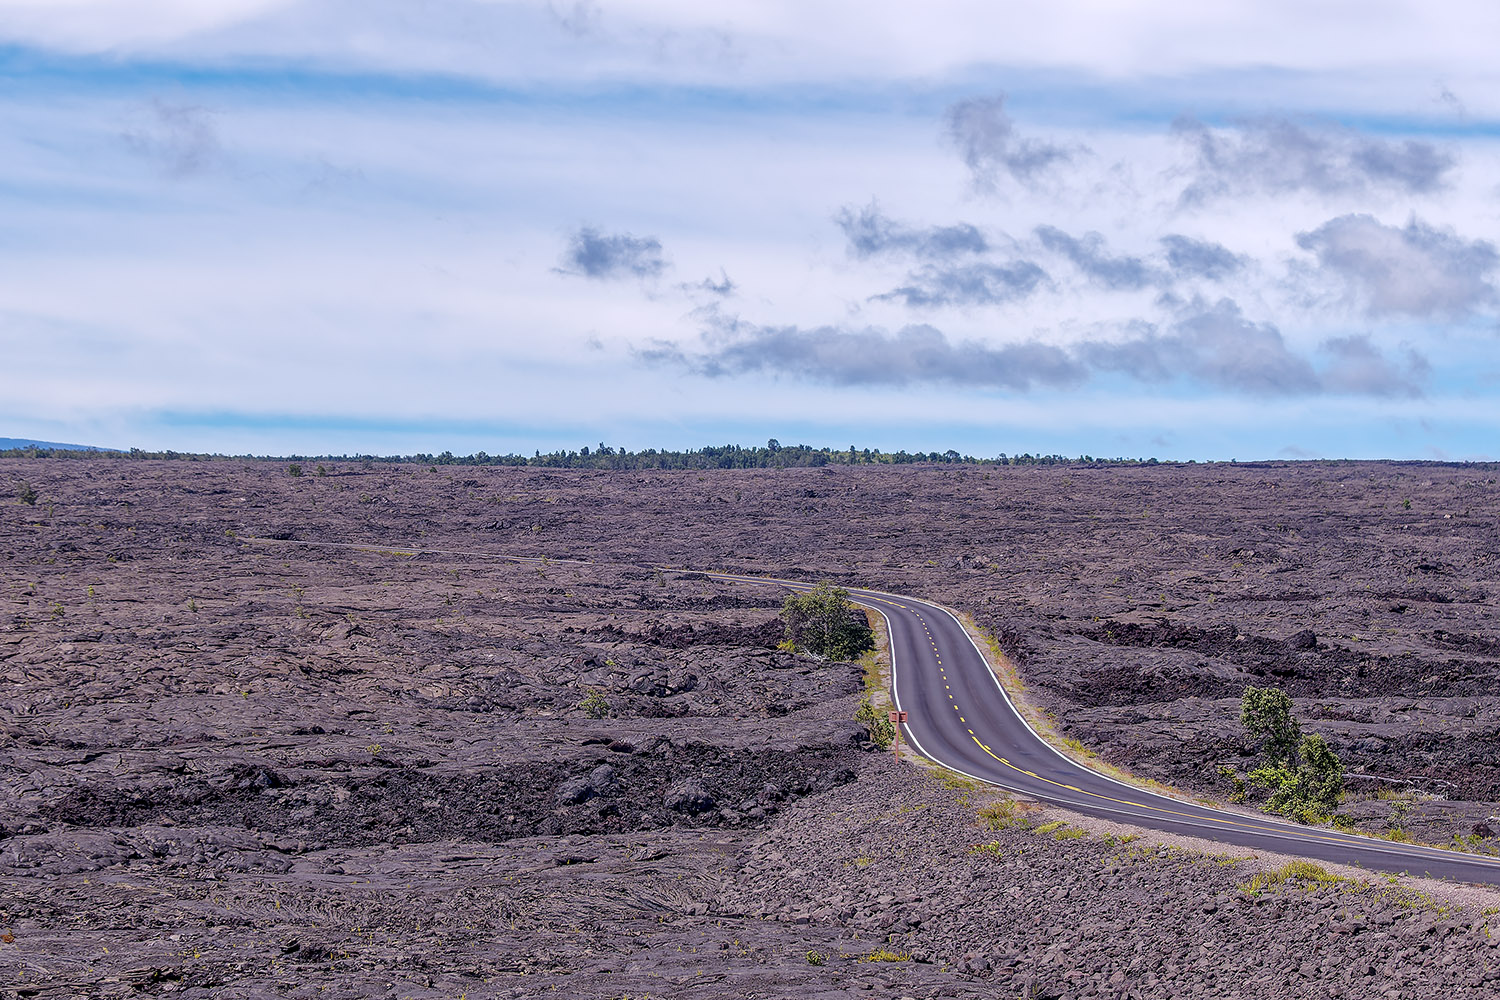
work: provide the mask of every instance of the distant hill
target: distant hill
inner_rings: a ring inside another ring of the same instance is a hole
[[[42,441],[30,439],[19,439],[4,437],[0,437],[0,451],[12,449],[31,448],[73,450],[84,450],[111,451],[115,449],[100,448],[96,446]]]

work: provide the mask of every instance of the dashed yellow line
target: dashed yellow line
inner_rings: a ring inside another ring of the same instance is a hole
[[[1242,828],[1259,833],[1284,833],[1280,829],[1247,823],[1241,823],[1217,816],[1206,816],[1179,811],[1085,791],[1076,787],[1039,776],[1034,772],[1017,767],[996,754],[970,731],[975,743],[990,756],[1005,766],[1043,782],[1103,800],[1163,814],[1178,816],[1198,822],[1207,822]],[[1319,836],[1309,834],[1308,838],[1347,847],[1360,847],[1342,838]]]
[[[1179,816],[1199,823],[1216,824],[1243,829],[1259,833],[1285,836],[1289,831],[1283,828],[1235,821],[1218,814],[1194,814],[1086,791],[1074,786],[1044,778],[1031,771],[1018,767],[1005,758],[999,756],[970,730],[971,739],[988,755],[1006,767],[1040,781],[1087,796],[1164,815]],[[931,632],[920,612],[897,601],[862,593],[857,599],[862,602],[883,604],[912,612],[931,640]],[[797,582],[764,577],[741,577],[728,574],[710,574],[718,578],[748,583],[774,583],[807,589],[806,585]],[[1306,839],[1329,843],[1352,849],[1367,847],[1378,850],[1377,845],[1365,845],[1343,837],[1320,836],[1309,831],[1304,835]],[[1467,855],[1465,860],[1491,866],[1496,863],[1488,859]],[[939,669],[946,676],[938,659]],[[960,722],[966,721],[960,713]],[[959,707],[955,704],[955,712],[959,712]]]

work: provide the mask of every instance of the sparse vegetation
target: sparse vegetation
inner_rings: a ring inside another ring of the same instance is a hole
[[[303,469],[301,465],[297,463],[293,463],[288,466],[288,476],[295,478],[300,478],[303,474]]]
[[[1345,877],[1334,875],[1318,864],[1303,860],[1294,860],[1273,871],[1256,873],[1248,882],[1241,884],[1239,888],[1247,894],[1257,894],[1265,890],[1277,888],[1290,884],[1297,888],[1311,889],[1350,881]]]
[[[1002,798],[979,808],[978,819],[983,826],[991,830],[1000,830],[1027,824],[1027,820],[1019,814],[1018,803],[1011,798]]]
[[[642,974],[614,978],[633,998],[646,971],[706,979],[727,963],[735,974],[708,989],[797,988],[878,979],[875,992],[931,992],[942,965],[1013,998],[1051,960],[1096,973],[1126,969],[1125,992],[1156,966],[1130,970],[1132,937],[1169,956],[1184,926],[1195,954],[1175,978],[1157,969],[1161,996],[1189,993],[1194,968],[1209,967],[1232,985],[1246,955],[1267,955],[1258,975],[1294,983],[1306,955],[1286,934],[1327,916],[1315,937],[1344,969],[1367,957],[1380,964],[1385,917],[1396,917],[1391,937],[1427,924],[1377,897],[1388,883],[1370,873],[1371,889],[1358,883],[1297,891],[1320,881],[1283,881],[1257,891],[1283,899],[1252,909],[1221,895],[1283,860],[1206,859],[1162,849],[1151,836],[1126,844],[1082,818],[1032,837],[1032,828],[1057,815],[1029,801],[1004,801],[997,789],[962,778],[895,789],[871,779],[891,772],[888,760],[841,743],[823,758],[827,725],[865,734],[813,707],[838,697],[851,715],[859,703],[858,665],[816,663],[767,650],[784,632],[775,616],[786,593],[699,579],[676,569],[658,588],[650,562],[626,568],[604,565],[618,548],[675,566],[748,566],[786,571],[793,563],[919,594],[924,583],[952,579],[937,593],[964,594],[1006,648],[1034,640],[1028,672],[1040,705],[1052,704],[1069,737],[1101,749],[1130,723],[1142,739],[1120,755],[1165,780],[1206,776],[1226,795],[1229,787],[1213,776],[1220,761],[1234,762],[1236,744],[1251,747],[1223,687],[1211,688],[1187,712],[1170,709],[1177,678],[1124,667],[1179,658],[1185,664],[1213,661],[1257,668],[1244,676],[1273,679],[1292,663],[1305,732],[1372,734],[1388,747],[1385,753],[1334,746],[1354,771],[1385,767],[1445,790],[1463,761],[1488,759],[1443,740],[1441,704],[1404,711],[1404,685],[1441,672],[1444,659],[1479,661],[1494,638],[1485,603],[1442,605],[1415,599],[1421,591],[1467,600],[1460,583],[1494,590],[1470,559],[1453,574],[1420,571],[1415,584],[1402,583],[1418,559],[1453,562],[1447,534],[1399,553],[1400,569],[1368,575],[1378,592],[1324,603],[1322,577],[1278,572],[1295,562],[1311,567],[1313,547],[1278,535],[1279,562],[1245,556],[1246,595],[1287,599],[1273,606],[1226,601],[1202,606],[1204,588],[1239,595],[1239,582],[1225,584],[1226,541],[1211,531],[1188,532],[1195,550],[1170,549],[1182,572],[1157,586],[1150,538],[1120,585],[1121,602],[1166,589],[1174,606],[1157,627],[1150,611],[1128,616],[1145,632],[1114,623],[1119,648],[1104,643],[1104,622],[1082,625],[1079,616],[1103,610],[1112,575],[1135,558],[1131,551],[1089,567],[1078,551],[1048,544],[1049,520],[1011,517],[1012,478],[1036,489],[1035,477],[997,468],[992,491],[972,487],[984,470],[847,470],[708,477],[709,486],[694,486],[693,475],[606,476],[547,472],[399,468],[362,476],[358,461],[330,470],[333,483],[278,485],[287,463],[183,469],[191,490],[174,490],[170,470],[119,461],[132,505],[110,503],[98,468],[77,488],[54,468],[16,467],[58,499],[57,526],[42,522],[47,501],[9,520],[13,585],[4,589],[18,650],[31,650],[102,630],[134,634],[141,657],[89,657],[121,666],[114,689],[144,705],[164,688],[186,712],[210,711],[232,739],[172,747],[184,774],[158,769],[157,733],[142,726],[133,750],[108,755],[88,769],[103,794],[67,807],[96,809],[107,838],[125,820],[154,826],[163,814],[190,828],[207,819],[259,823],[266,839],[337,835],[368,846],[338,850],[350,876],[330,883],[326,865],[301,863],[264,886],[264,865],[243,871],[212,856],[191,865],[118,862],[42,883],[50,870],[77,866],[76,834],[22,875],[42,904],[62,912],[95,882],[125,878],[141,888],[120,896],[104,919],[47,929],[54,980],[31,985],[69,990],[82,953],[99,975],[130,975],[140,949],[117,947],[109,926],[147,927],[155,940],[183,930],[181,950],[205,945],[202,922],[182,925],[208,912],[216,955],[175,975],[225,977],[227,990],[242,985],[226,963],[252,969],[328,968],[337,956],[349,989],[379,992],[392,974],[367,954],[467,963],[468,924],[493,928],[538,990],[637,962]],[[70,686],[78,657],[11,657],[44,739],[15,753],[54,761],[65,742],[121,709],[106,699]],[[239,764],[247,758],[276,772],[285,752],[263,748],[295,741],[294,757],[353,772],[328,778],[352,793],[344,809],[315,808],[306,820],[289,815],[309,785],[299,772],[265,795]],[[802,512],[816,504],[821,512],[846,504],[855,527],[864,518],[894,519],[908,478],[932,487],[933,509],[850,538],[846,549],[799,559],[803,538],[844,538]],[[657,497],[683,487],[704,522],[735,512],[726,483],[744,487],[744,514],[764,519],[708,549],[692,549],[700,524],[685,517],[659,527],[644,512],[676,510]],[[1065,663],[1105,708],[1076,712],[1065,697],[1054,698],[1054,654],[1042,639],[1052,611],[1061,630],[1077,627],[1101,637]],[[1487,817],[1468,802],[1454,808],[1420,799],[1406,823],[1413,836],[1448,841]],[[1465,970],[1468,946],[1483,934],[1414,934],[1433,970]],[[1096,475],[1074,470],[1082,505],[1071,532],[1095,531],[1087,517],[1119,521],[1096,497],[1134,504],[1133,493],[1101,490]],[[910,531],[919,516],[950,517],[963,541],[914,556]],[[1484,679],[1434,683],[1477,717],[1454,729],[1489,731]],[[698,773],[714,799],[702,812],[680,811],[663,803],[672,784]],[[1393,642],[1419,651],[1409,679],[1376,640],[1352,650],[1345,633],[1401,632]],[[1152,499],[1164,545],[1210,501],[1186,504],[1178,521],[1170,505]],[[480,559],[481,550],[556,557],[549,585],[534,574],[539,564]],[[393,872],[414,889],[388,907],[365,873]],[[597,685],[622,722],[588,720],[577,705]],[[342,551],[303,546],[348,517],[347,534],[361,546]],[[184,808],[163,797],[177,787],[209,790],[213,798],[182,822]],[[875,948],[934,963],[903,977],[908,965],[858,965]],[[206,892],[199,908],[157,905],[190,878]],[[506,843],[460,864],[432,863],[451,842],[467,855],[471,844]],[[1391,803],[1365,801],[1356,813],[1363,828],[1377,828]],[[1286,636],[1311,623],[1322,640],[1318,653],[1297,647]],[[1403,494],[1359,495],[1347,503],[1388,510]],[[720,842],[750,843],[762,838],[747,869]],[[1133,931],[1122,936],[1097,931],[1130,908]],[[871,679],[870,714],[884,718],[883,679]],[[849,761],[859,780],[818,792]],[[901,875],[902,859],[958,857]],[[22,948],[46,959],[36,934],[17,928]],[[1369,610],[1370,626],[1342,617],[1344,602]],[[185,594],[206,593],[199,617],[184,613]],[[150,799],[137,806],[111,790],[145,788]],[[1025,594],[1048,597],[1045,616],[1025,610]],[[304,602],[318,626],[291,617],[294,599]],[[255,537],[233,541],[219,525],[226,519]],[[600,960],[584,954],[589,941],[614,942]],[[273,893],[279,934],[257,931],[264,926]],[[551,540],[536,546],[526,529],[538,519]],[[1380,932],[1358,930],[1360,913],[1379,916]],[[38,580],[34,595],[20,599],[20,573]],[[1426,971],[1406,962],[1408,996]],[[53,622],[47,610],[54,598],[66,604],[67,618]],[[361,490],[378,495],[378,507],[355,506]],[[934,554],[941,569],[923,574],[915,564]],[[485,502],[489,493],[523,492],[504,504]],[[380,943],[398,920],[400,948]],[[1290,473],[1255,471],[1281,488]],[[308,689],[330,692],[335,701],[296,696]],[[1237,778],[1266,761],[1241,758]],[[1060,940],[1072,943],[1037,964],[1045,949]],[[559,797],[566,782],[579,790],[580,802]],[[422,555],[380,547],[409,541]],[[994,528],[977,520],[989,507],[998,512]],[[465,885],[493,885],[471,902]],[[986,576],[986,564],[1003,563],[1002,576]],[[1197,906],[1213,899],[1219,908],[1205,917]],[[1408,764],[1430,754],[1429,772]],[[606,762],[615,778],[589,774]],[[685,636],[707,649],[679,649]],[[184,558],[204,558],[190,575]]]
[[[1229,801],[1236,804],[1245,802],[1248,794],[1248,788],[1244,779],[1231,767],[1225,765],[1218,769],[1219,775],[1230,783],[1231,791],[1229,797]]]
[[[19,480],[17,484],[17,496],[21,503],[29,506],[33,506],[37,503],[38,496],[35,490],[27,480]]]
[[[1077,739],[1070,737],[1064,737],[1060,740],[1063,746],[1077,755],[1090,759],[1097,757],[1097,753]]]
[[[577,707],[590,719],[602,719],[608,717],[610,710],[610,705],[603,693],[597,690],[592,690],[579,702]]]
[[[860,658],[863,674],[864,690],[854,718],[865,724],[870,740],[881,749],[889,749],[896,736],[895,726],[890,722],[887,713],[875,707],[874,700],[882,690],[885,682],[879,652],[873,648],[866,651]],[[784,641],[781,646],[786,647],[790,642]]]
[[[854,719],[865,724],[871,742],[883,750],[890,748],[895,738],[895,727],[889,720],[887,715],[873,707],[867,691],[862,696]]]

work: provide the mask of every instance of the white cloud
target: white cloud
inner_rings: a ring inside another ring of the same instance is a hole
[[[767,83],[942,79],[981,66],[1072,71],[1118,79],[1200,74],[1197,98],[1212,96],[1216,76],[1274,69],[1291,74],[1279,92],[1259,92],[1259,100],[1302,105],[1310,99],[1346,105],[1376,96],[1410,110],[1432,112],[1435,79],[1472,115],[1500,110],[1492,41],[1500,32],[1500,7],[1475,0],[1434,5],[1408,0],[1383,0],[1373,9],[1281,0],[1188,5],[1172,0],[1065,0],[1017,9],[983,0],[937,0],[919,7],[893,0],[871,0],[854,11],[841,0],[726,0],[711,4],[672,0],[616,0],[586,5],[581,20],[573,4],[551,0],[446,0],[418,5],[399,0],[0,0],[0,40],[72,51],[244,62],[271,58],[363,69],[469,75],[489,80],[656,80],[750,86]]]
[[[1212,393],[1226,378],[1164,379],[1124,403],[1104,377],[1059,397],[1041,380],[1014,399],[960,378],[966,389],[807,389],[755,373],[712,381],[633,366],[628,346],[656,338],[688,342],[702,329],[704,296],[679,287],[725,273],[736,288],[726,306],[757,329],[902,330],[928,324],[981,358],[1033,343],[1075,357],[1083,344],[1170,348],[1206,372],[1218,358],[1266,363],[1265,344],[1307,363],[1335,391],[1387,393],[1378,403],[1302,399],[1287,408],[1333,427],[1356,413],[1441,413],[1466,391],[1471,357],[1495,358],[1493,341],[1438,339],[1425,317],[1493,319],[1486,272],[1456,274],[1442,246],[1467,246],[1500,223],[1493,192],[1500,170],[1493,140],[1459,134],[1443,142],[1459,165],[1420,191],[1421,232],[1373,221],[1408,217],[1411,184],[1258,184],[1184,208],[1178,196],[1202,169],[1170,131],[1176,106],[1151,123],[1079,97],[1113,73],[1108,95],[1123,106],[1160,107],[1167,84],[1144,74],[1201,73],[1195,99],[1238,93],[1248,71],[1287,94],[1297,85],[1355,121],[1361,108],[1447,114],[1431,97],[1436,66],[1472,115],[1484,115],[1490,60],[1438,14],[1387,11],[1410,37],[1319,48],[1316,41],[1373,28],[1305,10],[1289,32],[1285,5],[1063,4],[1018,21],[993,4],[948,4],[933,12],[880,2],[851,17],[846,5],[601,3],[568,29],[573,7],[461,0],[417,6],[392,0],[142,4],[0,2],[0,38],[110,56],[55,84],[40,78],[0,101],[1,345],[10,364],[0,371],[0,418],[57,427],[170,428],[151,414],[209,412],[547,426],[754,426],[784,417],[812,427],[960,427],[1011,419],[1029,429],[1108,427],[1113,413],[1142,429],[1201,419],[1229,435],[1258,411]],[[982,197],[944,129],[943,108],[994,97],[1029,65],[1065,87],[1014,93],[976,161],[1004,181]],[[656,252],[631,258],[650,280],[588,281],[555,272],[572,236],[588,231]],[[1170,331],[1197,298],[1238,302],[1240,319],[1210,346]],[[1325,145],[1346,170],[1356,152],[1405,150],[1403,134],[1369,135],[1350,126]],[[139,56],[212,67],[224,80],[157,68],[144,84],[108,74]],[[524,84],[502,94],[412,81],[397,71],[449,73]],[[844,233],[836,213],[874,200],[901,227]],[[1010,183],[1024,145],[1052,151],[1047,185]],[[266,84],[287,68],[372,68],[385,79],[334,83],[313,74]],[[1319,290],[1353,291],[1358,309],[1307,293],[1306,273],[1287,266],[1322,256]],[[1409,399],[1423,356],[1433,365],[1426,399]],[[1307,370],[1284,363],[1267,377],[1313,384]],[[856,235],[901,252],[848,252]],[[1330,220],[1363,217],[1373,224],[1329,230]],[[984,86],[961,87],[984,64]]]
[[[0,35],[12,41],[78,52],[97,52],[146,49],[181,40],[203,32],[228,27],[293,6],[306,0],[0,0]]]

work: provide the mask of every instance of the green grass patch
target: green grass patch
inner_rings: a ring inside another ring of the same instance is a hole
[[[1245,893],[1252,894],[1289,885],[1299,888],[1309,889],[1349,882],[1345,877],[1334,875],[1318,864],[1303,860],[1294,860],[1271,872],[1260,872],[1238,887]]]
[[[1017,826],[1027,826],[1027,820],[1019,814],[1017,802],[1007,797],[978,808],[977,814],[981,825],[990,830],[1002,830]]]
[[[1065,748],[1074,753],[1089,759],[1094,759],[1098,756],[1096,752],[1084,744],[1078,739],[1070,737],[1061,737],[1061,743]]]

